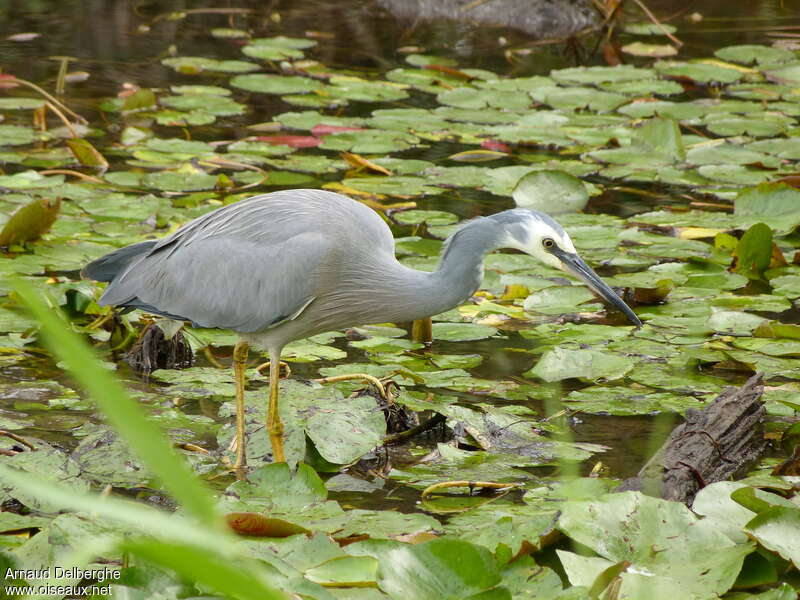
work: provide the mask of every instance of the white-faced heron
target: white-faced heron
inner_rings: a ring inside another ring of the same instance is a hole
[[[141,242],[117,250],[86,265],[83,276],[109,283],[99,303],[134,308],[192,323],[199,327],[232,329],[242,336],[233,353],[236,379],[237,470],[245,465],[244,412],[245,361],[250,343],[267,350],[270,360],[267,424],[275,461],[284,461],[283,426],[278,413],[279,367],[282,349],[288,342],[328,331],[365,324],[417,320],[449,310],[469,298],[482,283],[484,255],[498,248],[515,248],[583,280],[597,294],[624,313],[637,327],[642,322],[614,291],[579,257],[569,236],[557,222],[543,213],[526,209],[514,209],[468,221],[446,240],[438,267],[430,273],[403,266],[395,257],[394,238],[387,224],[374,210],[345,196],[332,192],[310,189],[272,192],[219,208],[184,225],[167,238]]]

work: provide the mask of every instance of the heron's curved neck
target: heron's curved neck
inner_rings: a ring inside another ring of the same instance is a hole
[[[488,218],[479,218],[468,223],[448,238],[437,269],[433,272],[415,271],[416,289],[408,291],[414,298],[409,297],[409,320],[435,315],[448,310],[460,304],[479,288],[483,277],[483,260],[487,253],[501,246],[504,232],[503,227],[495,220]]]

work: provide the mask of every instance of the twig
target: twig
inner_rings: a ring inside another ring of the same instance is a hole
[[[60,109],[74,117],[78,121],[85,125],[88,121],[84,118],[67,107],[53,96],[40,87],[26,80],[15,77],[11,80],[16,83],[30,87],[46,98],[51,103],[58,106]]]
[[[441,413],[436,413],[435,415],[426,421],[416,426],[401,432],[385,436],[382,441],[383,445],[387,445],[397,443],[413,437],[436,426],[437,425],[446,421],[445,417]]]
[[[670,33],[664,26],[646,6],[641,0],[633,0],[643,11],[654,24],[675,44],[679,47],[685,45],[681,41]]]
[[[4,430],[0,430],[0,436],[8,437],[9,438],[20,443],[28,448],[32,451],[36,451],[36,447],[30,442],[24,438],[18,435],[8,431]]]
[[[205,346],[202,350],[205,357],[214,367],[222,369],[228,368],[218,361],[211,351],[210,346]]]
[[[52,169],[40,171],[40,174],[45,175],[60,174],[74,176],[76,177],[92,183],[105,184],[106,182],[100,179],[77,171],[65,169]]]
[[[448,481],[430,485],[421,493],[421,500],[429,496],[434,492],[443,489],[458,487],[468,487],[471,493],[474,488],[482,488],[502,490],[508,490],[520,487],[523,484],[517,483],[504,483],[475,481]]]
[[[331,383],[355,379],[359,379],[374,385],[382,398],[388,399],[388,397],[384,386],[379,379],[371,375],[363,373],[356,373],[352,374],[347,374],[316,379],[312,381],[322,384]]]
[[[211,454],[208,450],[202,447],[192,443],[186,442],[178,442],[174,444],[175,449],[176,448],[198,453],[207,454]]]

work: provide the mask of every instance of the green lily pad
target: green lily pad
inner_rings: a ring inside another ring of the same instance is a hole
[[[629,101],[627,96],[610,92],[603,92],[596,89],[580,87],[569,87],[547,86],[531,91],[530,96],[537,101],[561,109],[582,109],[586,108],[600,112],[608,112]]]
[[[488,338],[496,334],[497,330],[492,327],[470,323],[434,323],[432,326],[433,336],[434,340],[453,341],[474,341]]]
[[[378,571],[378,583],[380,588],[392,598],[408,600],[466,600],[482,598],[511,598],[507,591],[504,596],[487,596],[481,593],[495,588],[502,581],[494,558],[488,550],[461,540],[442,538],[420,544],[403,546],[389,551],[382,557]]]
[[[522,91],[510,91],[479,89],[464,87],[459,87],[454,89],[445,91],[439,94],[437,99],[440,103],[460,108],[471,109],[479,109],[489,107],[513,110],[524,110],[531,105],[530,95]]]
[[[688,150],[686,157],[687,162],[697,165],[736,165],[759,164],[775,168],[779,166],[780,161],[763,152],[759,152],[749,146],[737,145],[724,143],[719,143],[698,145]]]
[[[759,222],[767,224],[777,233],[788,233],[800,224],[800,191],[785,184],[765,184],[744,190],[738,195],[734,202],[734,215],[742,224],[751,226]]]
[[[539,290],[524,300],[524,310],[534,314],[557,315],[576,312],[578,310],[597,310],[600,306],[596,304],[584,306],[579,306],[596,298],[589,289],[583,286],[555,286]]]
[[[764,72],[765,76],[770,80],[781,84],[796,85],[800,84],[800,65],[796,64],[792,64],[787,66],[771,69]]]
[[[622,52],[636,56],[659,58],[674,56],[678,54],[678,49],[674,46],[670,44],[650,44],[636,41],[621,47]]]
[[[360,587],[374,585],[377,577],[378,561],[372,557],[364,556],[345,556],[332,559],[310,569],[305,572],[305,577],[315,583],[330,587]]]
[[[653,585],[666,586],[670,594],[694,594],[701,598],[726,593],[735,581],[745,556],[754,550],[751,544],[736,544],[723,534],[713,522],[699,519],[680,503],[651,498],[636,492],[625,492],[620,494],[611,494],[594,501],[574,501],[564,503],[557,527],[570,538],[592,549],[607,562],[599,565],[599,571],[620,561],[629,561],[632,567],[620,574],[621,582],[620,593],[631,598],[652,598]],[[570,581],[579,574],[574,563],[565,564]],[[715,547],[715,552],[709,554],[708,547]]]
[[[22,145],[32,143],[35,139],[33,128],[14,125],[0,125],[0,146],[9,145]]]
[[[585,185],[580,179],[562,171],[552,171],[544,170],[531,172],[518,181],[513,193],[515,203],[520,207],[538,210],[551,214],[557,214],[581,211],[589,201],[589,195]]]
[[[627,33],[637,35],[666,35],[667,33],[674,34],[678,29],[673,25],[667,24],[648,22],[639,22],[637,23],[625,23],[623,30]]]
[[[14,97],[10,97],[8,98],[0,98],[0,110],[31,110],[40,108],[45,105],[45,100],[38,98]]]
[[[145,186],[164,191],[185,191],[206,190],[213,189],[216,185],[218,180],[216,176],[204,173],[190,172],[163,171],[158,173],[152,173],[147,175],[142,178],[142,182]]]
[[[235,73],[242,73],[260,69],[258,65],[250,62],[231,60],[219,60],[210,58],[196,57],[176,57],[162,60],[162,64],[172,68],[180,73],[191,74],[197,74],[205,71]]]
[[[714,54],[722,60],[731,61],[747,64],[752,64],[756,63],[767,64],[792,61],[795,57],[794,53],[786,49],[760,45],[737,45],[735,46],[729,46],[715,51]]]
[[[332,85],[324,89],[324,94],[333,98],[367,102],[376,102],[397,101],[408,97],[405,85],[386,81],[368,80],[351,76],[334,76],[329,81]]]
[[[535,377],[550,382],[574,378],[592,381],[599,379],[612,380],[621,378],[633,369],[635,362],[628,357],[598,350],[563,348],[557,346],[545,352],[533,368],[523,374],[527,377]]]
[[[684,93],[683,87],[676,82],[668,80],[655,80],[647,79],[643,80],[612,82],[608,82],[600,85],[601,89],[606,91],[636,96],[648,96],[652,95],[665,96]]]
[[[700,62],[686,62],[663,61],[655,63],[654,67],[660,74],[675,77],[682,77],[703,83],[733,83],[740,80],[743,76],[741,71],[731,68],[725,67],[715,64],[711,64]]]
[[[313,79],[297,76],[286,76],[267,74],[252,74],[248,75],[240,75],[231,79],[230,84],[235,87],[249,91],[278,95],[287,94],[307,93],[316,91],[322,89],[325,84]]]
[[[312,468],[304,464],[299,464],[294,472],[284,463],[274,463],[260,467],[249,474],[247,480],[234,483],[227,488],[226,493],[235,497],[248,500],[255,498],[274,507],[294,508],[324,501],[327,497],[327,491],[322,481]]]
[[[551,77],[559,83],[596,84],[606,82],[615,82],[657,79],[657,74],[653,69],[636,67],[628,65],[583,67],[578,67],[554,70],[551,73]]]
[[[246,106],[224,96],[217,94],[210,94],[192,93],[190,94],[183,94],[176,96],[166,96],[159,99],[160,104],[179,110],[186,111],[200,110],[207,113],[219,116],[228,116],[244,114]]]
[[[800,567],[800,508],[796,507],[790,508],[782,506],[776,506],[761,512],[746,525],[745,531],[766,548],[777,553],[783,558],[792,562],[796,568]]]
[[[665,412],[683,413],[689,409],[701,410],[705,405],[701,400],[689,395],[666,392],[656,392],[648,388],[636,388],[601,386],[591,386],[580,390],[572,391],[563,400],[567,408],[595,414],[627,415],[654,414]]]

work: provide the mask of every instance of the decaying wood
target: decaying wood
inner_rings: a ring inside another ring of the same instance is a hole
[[[708,484],[743,475],[755,464],[766,447],[763,426],[765,411],[761,398],[763,391],[761,375],[757,374],[749,379],[741,388],[728,387],[708,406],[701,410],[687,410],[685,422],[674,429],[664,444],[640,471],[636,477],[626,480],[616,491],[638,490],[670,500],[680,501],[690,504],[697,492]]]

